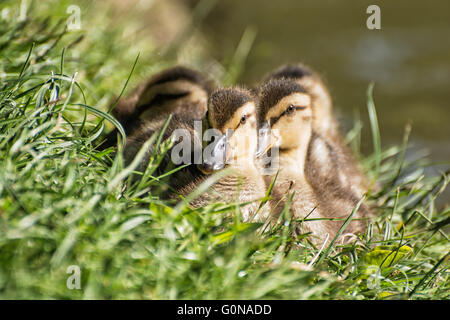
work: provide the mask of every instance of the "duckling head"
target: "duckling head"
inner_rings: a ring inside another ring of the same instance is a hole
[[[166,112],[174,114],[177,113],[190,114],[195,118],[202,118],[207,110],[207,104],[208,98],[214,86],[212,82],[207,79],[200,73],[192,69],[180,66],[178,66],[165,70],[151,78],[144,88],[142,93],[137,102],[136,109],[139,110],[139,118],[144,119],[155,117],[155,107]]]
[[[208,105],[208,121],[210,125],[215,131],[215,142],[205,148],[203,163],[198,168],[205,173],[211,173],[214,171],[222,169],[225,165],[236,166],[253,164],[253,156],[257,146],[256,122],[255,109],[255,98],[249,90],[237,87],[216,90],[210,97]]]
[[[305,88],[312,98],[313,111],[314,115],[313,122],[314,129],[318,130],[318,131],[327,133],[329,132],[334,133],[337,127],[332,114],[332,101],[328,89],[318,74],[306,65],[300,64],[291,64],[280,67],[270,74],[266,79],[267,81],[271,79],[290,79],[296,82]]]
[[[266,154],[269,149],[276,148],[281,152],[286,152],[301,149],[306,155],[306,150],[311,136],[312,128],[312,98],[305,88],[294,81],[282,78],[284,79],[273,79],[262,85],[259,91],[259,101],[257,109],[258,146],[256,154],[258,158]]]

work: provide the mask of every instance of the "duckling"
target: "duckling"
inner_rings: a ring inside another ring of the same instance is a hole
[[[306,173],[311,150],[310,144],[317,136],[314,132],[314,117],[313,106],[314,98],[305,87],[292,80],[284,79],[273,79],[262,85],[259,90],[259,102],[257,108],[257,121],[260,135],[256,157],[261,158],[272,147],[278,149],[279,154],[273,161],[278,172],[278,176],[273,191],[271,204],[273,209],[273,219],[277,219],[285,206],[288,194],[293,194],[290,210],[293,216],[298,219],[308,217],[308,219],[327,218],[345,218],[350,215],[357,202],[342,189],[338,194],[334,191],[328,194],[327,189],[314,188]],[[311,232],[315,238],[314,242],[333,238],[343,223],[342,221],[314,220],[303,223],[304,231]],[[362,231],[363,225],[360,221],[352,221],[347,228],[347,232],[355,233]],[[353,216],[356,218],[361,216],[360,210]],[[274,177],[269,175],[266,183]]]
[[[211,173],[229,167],[233,173],[217,181],[213,187],[214,192],[220,195],[224,201],[252,202],[242,208],[244,221],[254,220],[263,221],[268,217],[267,206],[263,207],[257,216],[255,216],[259,206],[257,200],[265,197],[266,191],[265,182],[254,162],[254,156],[257,146],[255,99],[251,92],[246,89],[235,87],[215,91],[210,97],[208,107],[208,121],[211,127],[221,133],[221,138],[215,142],[210,154],[206,154],[202,164],[197,167],[205,175],[199,180],[203,180]],[[193,206],[199,206],[212,199],[210,195],[205,194],[196,200]],[[181,193],[188,194],[198,185],[198,180],[182,188]]]
[[[307,174],[310,181],[317,184],[319,187],[325,183],[331,183],[335,184],[339,182],[343,188],[349,189],[360,199],[367,190],[369,186],[367,179],[363,174],[360,167],[349,148],[343,144],[341,136],[339,132],[338,125],[333,115],[332,108],[332,101],[328,89],[319,75],[306,65],[300,64],[281,66],[268,76],[266,81],[272,79],[290,79],[303,86],[312,97],[313,115],[312,125],[314,133],[314,142],[311,146],[310,158],[307,162]],[[326,167],[329,169],[323,172],[316,169],[320,167]]]
[[[200,73],[192,69],[181,66],[177,66],[162,71],[141,84],[133,90],[130,95],[119,100],[112,112],[113,116],[121,123],[127,135],[141,126],[142,122],[154,121],[155,124],[167,119],[169,114],[182,116],[194,119],[202,119],[207,111],[207,100],[215,85],[212,81],[206,78]],[[103,149],[117,144],[117,130],[113,130],[106,138],[106,143],[102,145]]]
[[[320,76],[309,67],[303,64],[291,64],[280,67],[267,76],[264,82],[266,82],[272,79],[279,79],[284,78],[293,80],[305,88],[313,98],[314,102],[314,106],[313,111],[314,115],[313,120],[313,126],[316,131],[328,136],[335,136],[338,132],[338,125],[332,113],[332,103],[329,91]]]

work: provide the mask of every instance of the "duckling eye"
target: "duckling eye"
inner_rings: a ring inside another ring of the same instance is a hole
[[[289,105],[287,109],[286,108],[286,113],[288,114],[292,114],[296,109],[296,107],[292,105]]]
[[[243,115],[240,120],[240,124],[244,124],[246,122],[247,118],[247,116],[245,115]]]

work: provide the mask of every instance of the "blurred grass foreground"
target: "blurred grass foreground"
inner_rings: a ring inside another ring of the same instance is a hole
[[[205,58],[201,37],[196,35],[195,24],[207,11],[208,1],[203,1],[191,15],[175,1],[168,1],[175,8],[165,9],[157,2],[139,2],[135,9],[127,12],[107,1],[78,2],[49,0],[45,1],[1,1],[0,29],[0,299],[9,299],[352,299],[449,299],[449,240],[445,230],[450,218],[450,210],[435,207],[434,202],[447,185],[449,173],[431,177],[424,174],[426,163],[423,159],[404,160],[408,129],[402,146],[382,149],[377,130],[375,109],[369,93],[368,106],[371,115],[375,152],[360,159],[369,176],[381,185],[379,193],[369,195],[369,200],[380,213],[359,241],[343,246],[332,243],[324,248],[316,248],[304,239],[292,237],[293,220],[270,230],[261,230],[259,223],[242,223],[238,204],[215,203],[195,211],[183,203],[172,208],[158,197],[158,178],[150,175],[136,185],[123,189],[134,167],[124,167],[121,153],[111,148],[101,152],[95,149],[95,145],[107,130],[121,125],[106,112],[110,102],[145,76],[179,62],[210,71],[227,83],[232,83],[236,73],[242,70],[244,45],[239,46],[232,64],[226,66]],[[168,13],[178,13],[179,29],[159,23]],[[347,137],[352,146],[357,150],[359,133],[357,124]],[[150,12],[155,15],[151,24],[144,25],[141,16]],[[150,174],[157,164],[150,163]]]

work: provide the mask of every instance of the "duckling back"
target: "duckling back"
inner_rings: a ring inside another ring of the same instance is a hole
[[[177,66],[165,70],[153,76],[139,85],[126,97],[120,99],[115,107],[112,111],[113,116],[121,123],[127,135],[131,134],[135,130],[140,127],[143,122],[149,123],[150,122],[160,122],[161,117],[166,118],[170,115],[180,115],[184,117],[195,119],[201,119],[205,116],[207,109],[207,99],[214,87],[214,83],[195,70],[181,66]],[[101,146],[103,149],[117,144],[117,130],[114,130],[107,135],[106,140]]]
[[[308,149],[305,171],[305,177],[310,183],[315,192],[317,198],[321,204],[323,217],[344,219],[348,217],[356,206],[362,197],[360,190],[354,190],[348,177],[348,171],[343,170],[342,166],[347,164],[344,160],[346,155],[341,153],[334,145],[314,131]],[[367,224],[367,220],[371,213],[369,208],[364,202],[353,217],[353,220],[347,228],[345,232],[354,234],[363,232]],[[338,231],[344,221],[330,222],[328,224],[334,233]],[[354,170],[351,167],[346,170]]]

